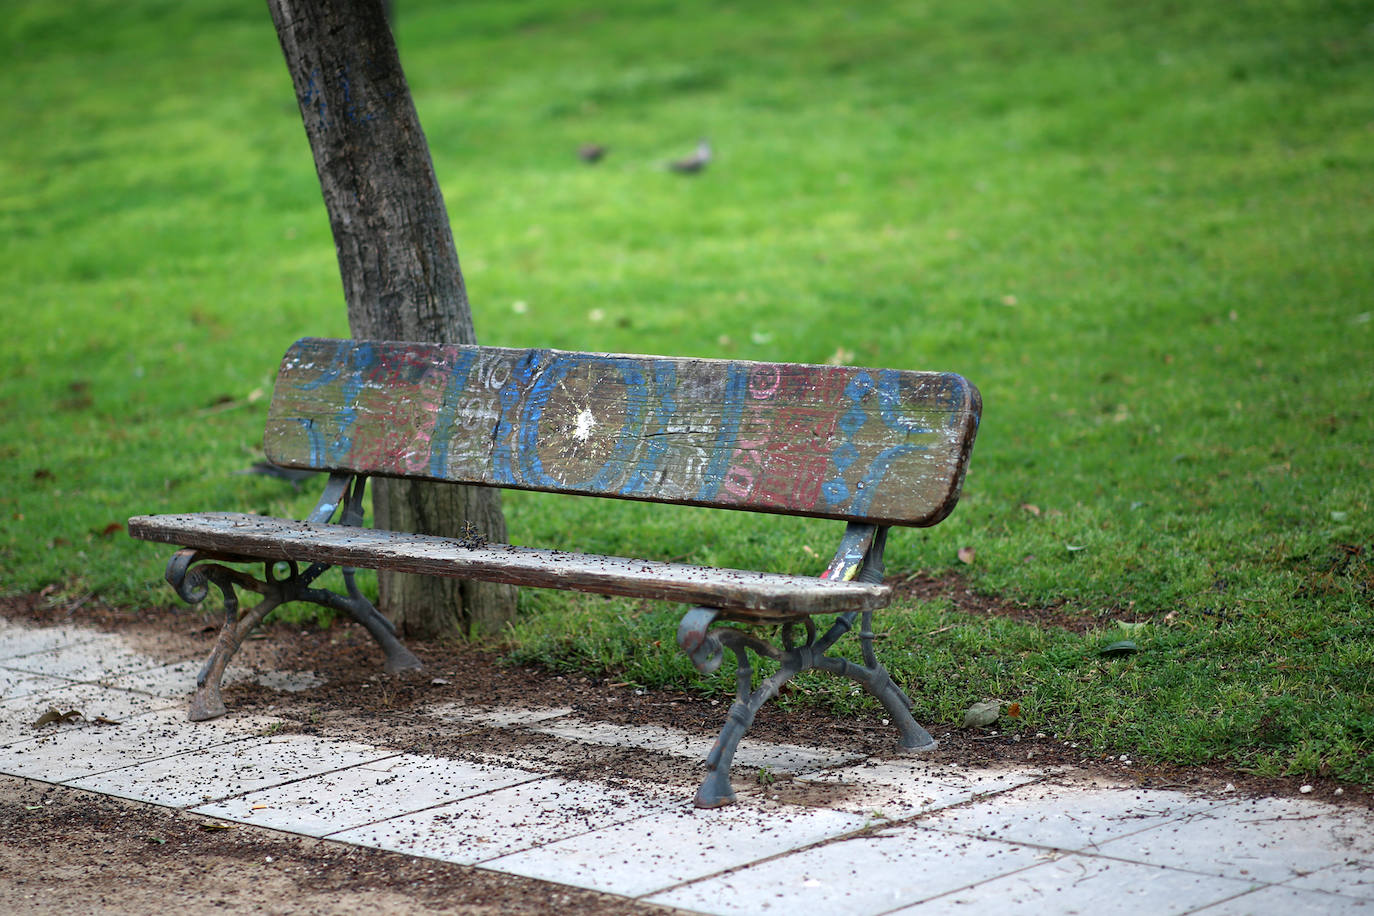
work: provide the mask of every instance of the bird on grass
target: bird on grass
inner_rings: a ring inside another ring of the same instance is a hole
[[[604,157],[607,152],[607,148],[602,145],[590,143],[581,146],[578,150],[579,157],[585,162],[589,164],[594,164],[600,161]]]
[[[673,171],[684,174],[693,174],[701,172],[711,160],[711,148],[708,141],[703,138],[699,143],[694,153],[687,157],[669,163],[669,168]]]

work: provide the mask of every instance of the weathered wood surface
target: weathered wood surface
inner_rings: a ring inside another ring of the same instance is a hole
[[[955,374],[839,367],[410,343],[304,339],[294,344],[281,365],[265,436],[268,458],[285,467],[321,469],[795,514],[888,524],[932,526],[952,511],[982,410],[977,388]]]
[[[892,595],[889,586],[852,582],[494,544],[468,548],[451,539],[374,529],[310,523],[244,514],[213,514],[138,516],[128,521],[131,536],[237,557],[251,556],[270,561],[289,560],[366,568],[384,568],[436,576],[470,578],[512,584],[662,600],[718,607],[739,616],[762,620],[886,607]]]

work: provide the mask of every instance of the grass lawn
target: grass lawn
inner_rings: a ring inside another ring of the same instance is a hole
[[[610,4],[399,2],[398,41],[450,209],[480,339],[493,344],[957,370],[981,387],[986,411],[961,507],[939,528],[894,532],[889,572],[961,570],[972,588],[1091,621],[1086,633],[958,612],[946,601],[907,601],[881,618],[884,652],[926,722],[959,722],[963,708],[985,697],[1020,703],[1019,727],[1144,761],[1223,760],[1243,770],[1374,780],[1374,12],[1367,3],[1312,0],[1220,4],[1032,3],[700,4],[689,13],[651,0]],[[303,514],[314,495],[238,471],[256,458],[276,361],[297,336],[347,334],[337,268],[314,170],[270,20],[262,4],[16,0],[0,24],[0,240],[0,589],[131,605],[172,600],[159,575],[168,551],[129,540],[118,526],[132,513],[218,509]],[[512,493],[505,502],[515,541],[769,569],[818,572],[840,532],[839,524]],[[660,687],[696,683],[671,643],[676,609],[528,592],[510,639],[515,656]],[[695,179],[663,168],[709,136],[718,158]],[[787,702],[857,703],[848,690],[811,678]],[[606,143],[608,158],[591,168],[574,154],[583,142]],[[1125,659],[1099,656],[1101,646],[1129,637],[1141,650]]]

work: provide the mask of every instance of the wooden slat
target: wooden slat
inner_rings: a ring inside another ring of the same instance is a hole
[[[956,502],[982,407],[976,388],[955,374],[805,365],[406,343],[307,339],[295,343],[282,362],[265,436],[269,459],[281,466],[436,479],[485,485],[786,513],[882,524],[931,525],[945,517]]]
[[[790,616],[872,609],[887,606],[892,592],[888,586],[663,562],[502,545],[467,548],[450,539],[374,529],[310,523],[243,514],[190,514],[134,517],[129,520],[128,531],[134,537],[230,555],[369,568],[388,568],[404,572],[663,600],[723,608],[756,619],[780,619]]]

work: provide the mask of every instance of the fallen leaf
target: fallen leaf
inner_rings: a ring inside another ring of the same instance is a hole
[[[100,536],[108,538],[117,533],[123,531],[123,524],[116,522],[111,522],[104,527],[99,533]]]
[[[970,546],[961,547],[957,552],[957,557],[959,561],[965,564],[973,564],[976,552],[974,548]]]
[[[201,824],[201,829],[206,830],[228,830],[235,829],[235,825],[234,825],[210,821],[212,822],[205,822]]]
[[[1100,650],[1099,654],[1104,656],[1113,657],[1132,655],[1139,651],[1139,647],[1135,642],[1128,640],[1124,640],[1112,643]]]
[[[1000,714],[1001,705],[999,701],[986,701],[971,705],[965,712],[963,722],[963,728],[980,727],[990,725],[997,720]]]
[[[1007,708],[1007,714],[1009,717],[1016,718],[1020,716],[1021,708],[1019,703],[1014,702]]]
[[[70,721],[77,718],[83,718],[83,714],[78,710],[73,709],[66,712],[61,712],[56,707],[51,707],[34,722],[32,727],[38,728],[51,723]]]
[[[1020,506],[1021,509],[1033,516],[1039,517],[1041,513],[1040,509],[1037,505],[1026,503]]]

